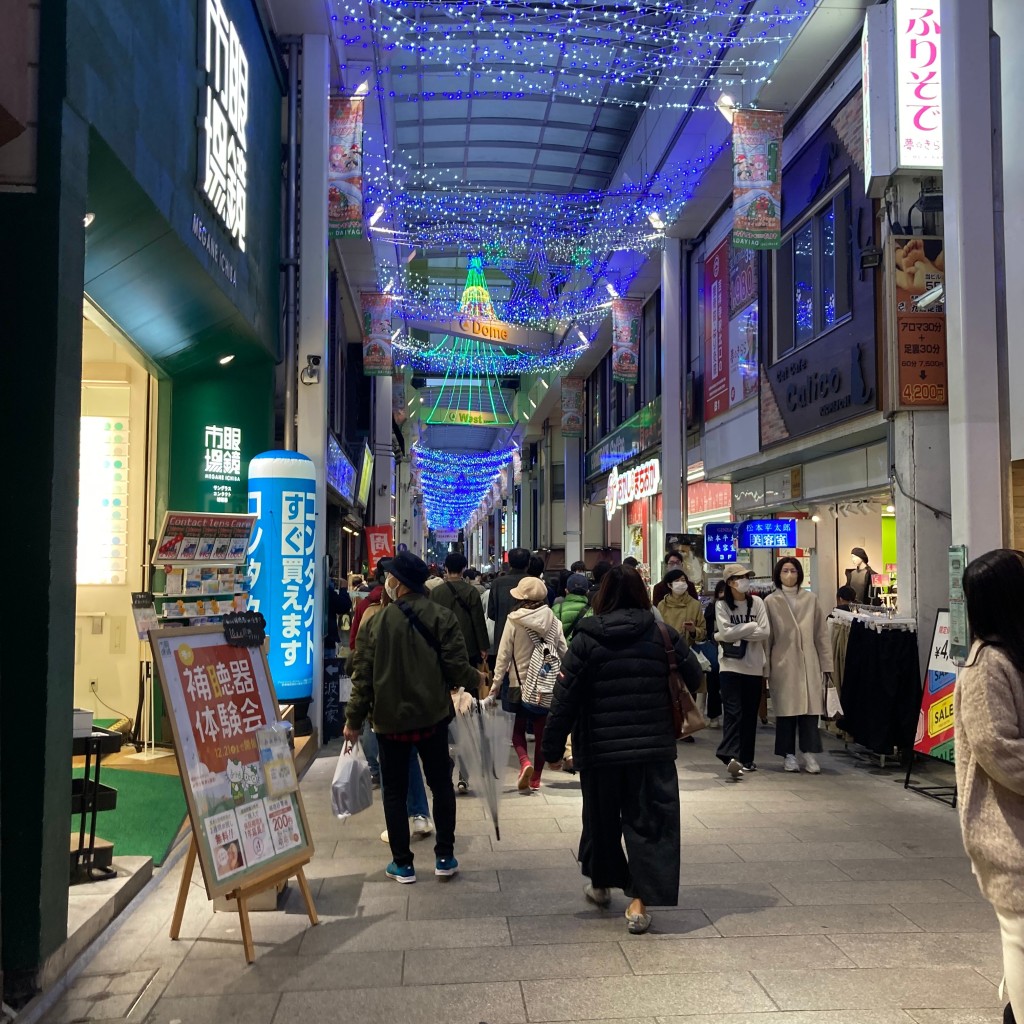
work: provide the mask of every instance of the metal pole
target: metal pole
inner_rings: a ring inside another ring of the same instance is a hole
[[[296,39],[288,43],[289,94],[288,99],[287,183],[286,191],[285,256],[286,295],[285,300],[284,345],[284,449],[296,451],[296,407],[297,367],[296,363],[297,273],[297,199],[299,44]]]

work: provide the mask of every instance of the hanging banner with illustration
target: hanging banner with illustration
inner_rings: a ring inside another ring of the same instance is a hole
[[[390,295],[362,292],[360,296],[361,303],[363,338],[363,370],[365,375],[374,376],[391,376],[394,370],[391,334],[391,309],[392,301]]]
[[[896,408],[905,409],[946,406],[948,402],[948,380],[944,283],[944,246],[941,236],[892,236],[890,257],[885,260],[889,276],[896,350],[896,367],[895,396]]]
[[[310,860],[313,848],[285,734],[277,729],[278,702],[265,656],[259,646],[241,646],[226,639],[223,625],[153,630],[149,633],[156,673],[172,725],[175,750],[207,893],[211,899],[242,887],[257,887],[261,880]],[[278,777],[278,762],[290,769]],[[292,781],[277,785],[286,775]]]
[[[572,438],[580,438],[584,436],[584,378],[563,378],[561,386],[561,407],[562,411],[561,426],[563,437]]]
[[[781,238],[781,150],[784,116],[781,112],[757,110],[736,110],[733,123],[733,243],[738,248],[763,249],[778,249]]]
[[[614,298],[612,302],[612,326],[613,330],[612,351],[612,364],[613,380],[635,386],[638,378],[639,348],[642,308],[642,301],[634,299]]]
[[[958,669],[951,656],[950,645],[950,619],[948,610],[940,610],[937,614],[931,646],[929,651],[922,703],[915,738],[914,751],[952,763],[955,759],[954,720],[954,693]]]
[[[329,238],[362,237],[365,232],[363,217],[362,145],[364,100],[360,97],[333,97],[330,101],[329,126],[328,217]]]

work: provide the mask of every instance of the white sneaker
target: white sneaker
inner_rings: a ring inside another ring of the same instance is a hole
[[[386,829],[381,832],[380,836],[380,840],[385,844],[389,844],[389,837],[388,830]]]
[[[711,718],[708,723],[708,727],[717,729],[722,727],[722,720],[720,716],[719,717]]]
[[[733,779],[739,779],[743,774],[743,768],[741,764],[737,759],[732,758],[727,765],[727,770]]]
[[[804,768],[808,774],[821,774],[821,768],[813,754],[806,753],[803,755],[804,763]]]
[[[412,826],[411,831],[413,836],[421,838],[428,836],[433,832],[433,827],[429,818],[425,816],[416,816],[412,818]]]
[[[784,771],[789,772],[800,772],[800,767],[794,754],[789,754],[785,755],[784,764]]]

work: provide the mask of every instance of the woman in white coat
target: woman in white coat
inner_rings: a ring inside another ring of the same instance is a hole
[[[773,577],[777,590],[766,598],[765,602],[771,625],[769,648],[769,686],[776,718],[775,754],[784,757],[784,771],[797,772],[801,769],[796,756],[797,739],[803,756],[803,767],[808,773],[819,774],[821,769],[815,755],[822,750],[818,719],[824,711],[824,678],[833,671],[833,660],[825,616],[816,597],[810,592],[801,589],[804,575],[800,560],[784,556],[775,566]]]

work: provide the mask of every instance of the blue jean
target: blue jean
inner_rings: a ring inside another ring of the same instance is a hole
[[[407,802],[407,816],[412,817],[429,817],[429,807],[424,780],[418,757],[409,757],[409,784]],[[381,776],[379,758],[379,747],[376,735],[366,721],[363,728],[362,739],[363,749],[373,778],[380,780]]]

